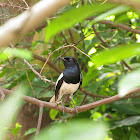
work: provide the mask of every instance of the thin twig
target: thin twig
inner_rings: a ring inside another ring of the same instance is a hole
[[[30,8],[26,1],[24,0],[23,1],[27,7],[27,9],[31,9]]]
[[[45,82],[48,82],[54,84],[56,83],[52,81],[48,79],[47,79],[43,76],[40,75],[32,66],[33,65],[30,65],[28,61],[25,59],[24,60],[24,61],[29,67],[39,78]]]
[[[80,106],[84,104],[84,103],[86,99],[87,95],[87,93],[84,97],[83,101],[81,102]]]
[[[132,69],[125,61],[122,61],[123,65],[127,67],[130,71],[133,71],[133,67]]]
[[[79,44],[82,40],[83,40],[88,36],[84,36],[74,44],[75,46]],[[67,52],[71,50],[71,48],[69,48],[65,51],[64,52],[64,53],[60,55],[60,57],[64,56]],[[55,63],[58,59],[58,58],[53,62]],[[91,35],[91,34],[90,33],[90,35]]]
[[[120,63],[125,74],[127,73],[127,72],[124,67],[124,63],[123,65],[122,60]]]
[[[109,96],[100,95],[89,92],[84,89],[85,88],[80,87],[80,90],[85,94],[94,98],[96,97],[101,98],[108,98]]]
[[[108,48],[105,48],[102,44],[98,43],[99,46],[106,50],[108,50]]]
[[[108,1],[106,0],[103,2],[102,1],[102,5]]]
[[[69,44],[64,34],[63,33],[63,32],[60,33],[61,35],[64,39],[66,44],[68,45]]]
[[[61,72],[61,70],[54,65],[49,59],[47,64],[58,73],[60,74]],[[34,58],[43,62],[46,62],[47,59],[41,56],[34,54],[33,55]]]
[[[87,37],[91,35],[92,34],[88,34],[90,35],[84,36],[80,39],[74,44],[76,46],[77,45]],[[64,52],[64,53],[60,55],[60,57],[64,56],[67,52],[71,50],[71,47],[69,48],[65,51]],[[55,63],[58,59],[58,58],[53,62]]]
[[[14,5],[9,4],[5,3],[0,3],[0,7],[9,7],[21,9],[27,10],[28,8],[23,7]]]
[[[37,127],[36,134],[36,139],[39,134],[41,126],[42,119],[43,113],[43,104],[41,104],[40,107],[39,111],[40,109],[39,114],[39,115]]]
[[[48,62],[50,57],[56,52],[61,49],[68,48],[70,48],[71,47],[76,49],[80,52],[88,57],[92,60],[92,58],[88,55],[79,49],[74,45],[68,45],[66,46],[62,46],[57,49],[56,49],[51,53],[49,55],[41,70],[40,73],[41,74],[45,66]]]
[[[93,30],[99,40],[108,48],[110,48],[106,42],[102,39],[96,30],[94,25],[92,25]]]

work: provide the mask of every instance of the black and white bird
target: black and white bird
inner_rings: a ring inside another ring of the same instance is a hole
[[[50,102],[54,103],[58,103],[59,105],[60,101],[63,106],[62,102],[62,99],[63,95],[69,95],[69,97],[73,103],[74,105],[75,107],[75,105],[72,99],[73,96],[80,87],[82,83],[82,74],[78,63],[76,59],[72,57],[68,56],[66,57],[59,57],[59,59],[63,60],[65,68],[63,72],[60,75],[56,82],[55,89],[55,95],[51,98]]]

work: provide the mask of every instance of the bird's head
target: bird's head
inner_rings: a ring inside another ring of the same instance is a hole
[[[78,63],[76,59],[72,57],[68,56],[66,57],[57,57],[60,59],[64,62],[65,68],[71,67],[78,66]]]

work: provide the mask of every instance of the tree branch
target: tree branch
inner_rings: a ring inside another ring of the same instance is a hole
[[[6,46],[7,45],[18,38],[20,34],[21,35],[22,35],[37,28],[42,21],[56,13],[59,9],[67,5],[71,0],[51,0],[45,1],[47,0],[41,0],[31,8],[28,10],[27,10],[20,15],[7,21],[4,25],[0,27],[0,47]],[[16,27],[15,25],[16,22]]]
[[[122,98],[121,98],[117,95],[110,97],[100,100],[96,101],[92,103],[80,106],[77,107],[78,112],[83,112],[91,109],[101,105],[113,102],[120,99],[125,99],[131,97],[130,95],[133,94],[140,92],[140,87],[137,88],[128,93],[128,95]],[[67,113],[74,114],[76,113],[74,108],[65,107],[65,108],[60,105],[55,104],[57,103],[52,103],[43,101],[27,96],[23,96],[23,99],[27,102],[31,103],[40,107],[41,106],[53,109],[58,110],[62,112],[63,112],[63,111]],[[9,90],[1,88],[5,94],[5,95],[10,94],[14,91],[10,90]]]

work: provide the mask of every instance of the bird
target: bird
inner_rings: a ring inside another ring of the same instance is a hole
[[[69,95],[69,98],[72,102],[74,106],[75,107],[76,107],[72,99],[74,94],[75,94],[82,84],[83,76],[80,69],[78,62],[74,57],[66,56],[68,57],[57,57],[63,61],[65,68],[64,70],[60,75],[56,82],[55,87],[55,94],[50,100],[51,103],[57,103],[57,104],[61,103],[63,107],[62,99],[63,95]]]

